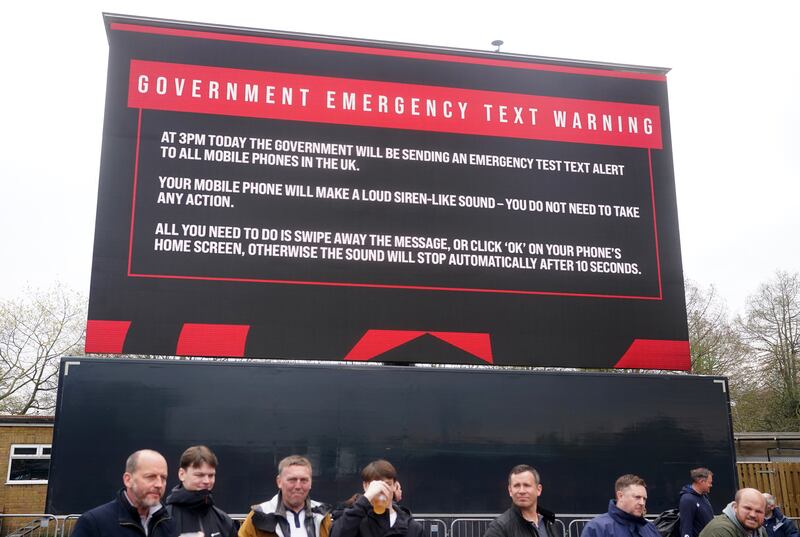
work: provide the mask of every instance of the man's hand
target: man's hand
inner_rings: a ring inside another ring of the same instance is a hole
[[[376,497],[382,493],[387,499],[391,499],[393,495],[391,486],[383,481],[379,480],[375,480],[370,483],[363,495],[371,502]]]

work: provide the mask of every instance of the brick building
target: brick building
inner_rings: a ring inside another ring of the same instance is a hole
[[[51,446],[53,434],[53,416],[0,416],[0,474],[5,481],[0,489],[0,514],[26,513],[43,513],[45,505]]]

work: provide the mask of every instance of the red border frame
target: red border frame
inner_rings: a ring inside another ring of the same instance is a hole
[[[280,46],[407,58],[455,63],[486,65],[510,68],[538,70],[584,75],[659,81],[666,82],[665,75],[606,70],[483,58],[403,50],[275,38],[258,36],[230,34],[123,23],[111,23],[111,30],[212,40],[218,40],[274,46]],[[146,278],[286,284],[297,285],[313,285],[399,289],[515,294],[646,300],[663,300],[663,294],[653,178],[651,151],[648,147],[648,158],[653,216],[658,288],[658,296],[647,296],[517,290],[513,289],[491,289],[363,283],[334,282],[202,276],[151,274],[133,273],[132,268],[134,226],[142,114],[143,109],[139,109],[129,243],[127,276]]]

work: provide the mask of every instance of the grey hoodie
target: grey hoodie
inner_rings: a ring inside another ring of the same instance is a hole
[[[760,534],[760,528],[753,530],[749,530],[744,527],[738,520],[734,511],[734,507],[733,506],[735,502],[730,502],[723,510],[723,514],[729,518],[742,533],[744,535],[755,537],[758,537]]]

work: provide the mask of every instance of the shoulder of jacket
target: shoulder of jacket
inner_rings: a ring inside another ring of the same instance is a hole
[[[653,522],[648,520],[646,524],[644,526],[653,536],[654,537],[660,537],[660,533],[657,528]]]
[[[232,518],[224,511],[215,505],[211,505],[212,509],[218,516],[224,520],[228,521],[232,521]]]
[[[609,513],[605,513],[596,517],[587,523],[587,526],[598,526],[603,527],[611,525],[618,524],[618,521],[613,518]]]
[[[734,535],[741,535],[741,533],[731,520],[725,515],[724,514],[715,516],[712,520],[706,527],[712,532],[725,532]]]
[[[513,519],[516,514],[512,507],[501,514],[491,522],[498,526],[506,527]]]

